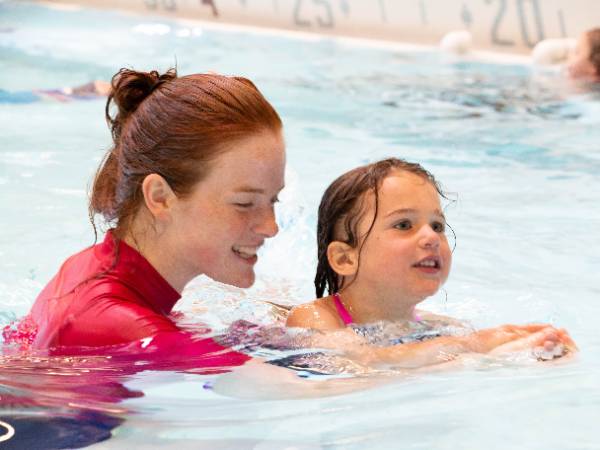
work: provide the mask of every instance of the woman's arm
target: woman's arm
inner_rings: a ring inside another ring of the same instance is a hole
[[[212,388],[216,393],[227,396],[244,399],[277,400],[284,399],[325,397],[340,395],[366,389],[394,381],[393,377],[378,375],[374,375],[367,377],[333,378],[324,379],[320,378],[310,379],[302,378],[293,370],[269,364],[258,358],[256,358],[242,366],[235,368],[230,372],[220,375],[215,381]]]

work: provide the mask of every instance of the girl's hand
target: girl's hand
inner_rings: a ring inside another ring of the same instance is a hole
[[[563,356],[567,351],[566,347],[562,344],[557,330],[551,327],[547,327],[537,332],[532,333],[528,336],[507,343],[499,346],[489,352],[489,354],[498,356],[513,353],[519,353],[524,351],[528,351],[539,360],[548,360]]]
[[[495,328],[482,330],[466,337],[469,348],[473,351],[480,353],[488,353],[496,355],[521,351],[529,349],[538,353],[541,359],[550,359],[568,352],[578,351],[576,345],[564,329],[557,329],[551,326],[542,324],[522,325],[524,326],[506,325]]]
[[[521,326],[511,325],[505,325],[493,328],[485,329],[476,332],[464,337],[465,341],[464,343],[468,351],[479,353],[488,353],[497,347],[528,336],[533,333],[539,332],[547,326],[534,324]]]

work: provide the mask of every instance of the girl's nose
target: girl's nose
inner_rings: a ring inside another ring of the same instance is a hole
[[[430,225],[425,225],[420,229],[420,234],[419,241],[420,245],[426,248],[439,248],[441,241],[440,234],[434,230]]]
[[[265,237],[273,237],[278,233],[279,229],[276,220],[274,208],[271,207],[268,211],[263,214],[254,229],[255,232]]]

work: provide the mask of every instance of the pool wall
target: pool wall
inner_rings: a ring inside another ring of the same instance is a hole
[[[527,53],[540,40],[551,38],[575,37],[587,29],[600,26],[600,11],[597,0],[340,0],[62,0],[58,1],[50,0],[50,3],[77,4],[88,6],[144,12],[188,19],[283,29],[330,35],[336,35],[423,44],[437,44],[446,33],[457,30],[468,30],[472,33],[474,49]]]

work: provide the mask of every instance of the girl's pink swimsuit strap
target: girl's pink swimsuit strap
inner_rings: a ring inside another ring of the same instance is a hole
[[[340,297],[339,293],[334,293],[332,296],[334,300],[334,304],[339,315],[345,325],[348,325],[354,323],[353,319],[351,315],[345,307],[341,301],[341,297]],[[422,319],[415,311],[413,314],[413,319],[416,323],[422,321]]]
[[[339,293],[334,293],[333,295],[334,303],[340,317],[346,326],[352,323],[353,323],[353,321],[352,317],[345,307],[341,301],[341,299]]]

